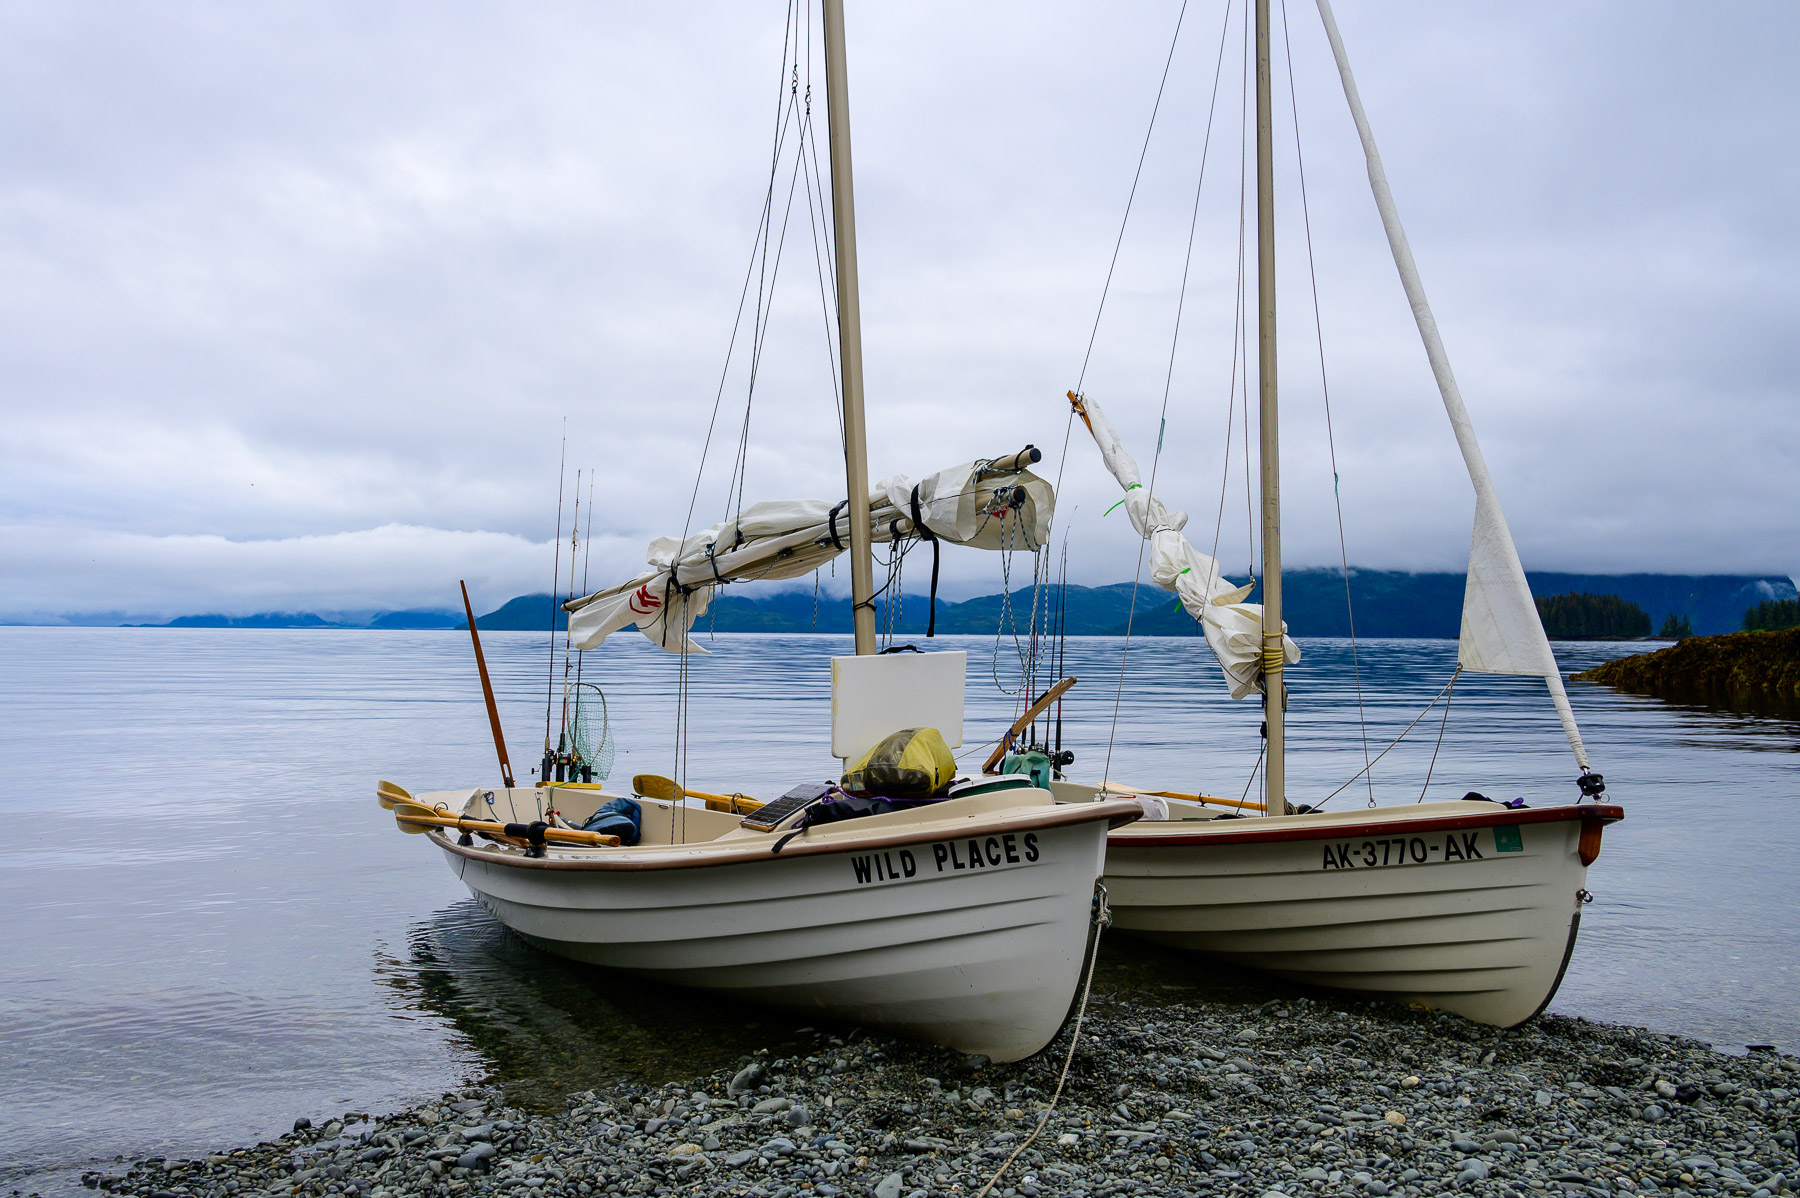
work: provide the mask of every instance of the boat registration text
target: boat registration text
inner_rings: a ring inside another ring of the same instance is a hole
[[[938,842],[923,846],[852,855],[850,861],[856,884],[909,880],[922,875],[931,876],[960,871],[991,869],[1038,862],[1041,855],[1037,833],[1027,832],[1022,835],[1012,833]]]
[[[1466,862],[1486,859],[1479,832],[1453,832],[1440,835],[1386,838],[1357,841],[1327,842],[1322,845],[1321,870],[1338,870],[1424,864],[1432,862]],[[1502,827],[1495,830],[1490,852],[1522,852],[1522,839],[1517,827]]]

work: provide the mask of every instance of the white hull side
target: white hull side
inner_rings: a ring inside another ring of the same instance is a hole
[[[1374,821],[1343,827],[1331,839],[1297,839],[1242,843],[1175,844],[1183,824],[1141,824],[1112,837],[1106,875],[1116,927],[1129,933],[1309,983],[1421,1004],[1501,1027],[1531,1019],[1552,997],[1573,948],[1586,873],[1579,854],[1580,818],[1515,826],[1522,847],[1498,852],[1495,827],[1432,831],[1415,816],[1384,829]],[[1424,843],[1427,860],[1383,865],[1399,840]],[[1445,860],[1445,838],[1471,838],[1480,858],[1466,854]],[[1347,844],[1350,864],[1325,865],[1327,851],[1336,859]],[[1246,819],[1235,827],[1267,825]]]
[[[1087,947],[1093,889],[1101,871],[1106,822],[1096,821],[1039,830],[1039,860],[938,874],[929,843],[912,846],[918,873],[905,878],[898,849],[882,850],[903,876],[858,882],[851,851],[690,869],[617,872],[527,869],[446,851],[450,864],[494,917],[543,948],[562,956],[680,985],[728,991],[749,999],[882,1026],[1001,1061],[1021,1059],[1052,1040],[1070,1008]]]

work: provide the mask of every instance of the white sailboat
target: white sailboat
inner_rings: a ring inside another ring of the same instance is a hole
[[[766,806],[721,795],[701,806],[670,782],[669,793],[640,798],[637,844],[578,829],[616,795],[593,783],[512,785],[490,693],[489,706],[507,785],[419,794],[385,782],[377,793],[405,829],[427,835],[493,917],[551,953],[663,980],[887,1027],[1001,1061],[1021,1059],[1048,1044],[1067,1017],[1096,927],[1093,914],[1107,831],[1138,816],[1130,801],[1060,806],[1047,789],[976,783],[959,796],[833,822],[813,822],[822,800],[804,789]],[[567,603],[570,641],[581,650],[597,648],[611,632],[632,625],[673,655],[703,651],[687,634],[717,588],[738,579],[795,577],[849,551],[857,655],[833,659],[831,750],[848,763],[892,732],[936,727],[950,745],[961,743],[966,654],[876,654],[871,544],[920,538],[996,549],[1015,536],[1045,535],[1053,499],[1049,485],[1028,471],[1036,451],[971,464],[914,483],[899,477],[868,487],[841,0],[823,3],[847,499],[835,504],[810,499],[756,504],[697,536],[654,541],[644,575]]]
[[[1095,400],[1071,393],[1070,399],[1121,487],[1134,529],[1149,543],[1153,579],[1199,620],[1234,697],[1263,694],[1267,730],[1263,802],[1248,814],[1167,791],[1056,782],[1057,793],[1070,801],[1137,793],[1163,797],[1169,816],[1119,829],[1109,837],[1106,876],[1117,927],[1139,936],[1307,982],[1428,1005],[1493,1025],[1512,1026],[1542,1011],[1555,992],[1575,943],[1587,869],[1598,855],[1603,827],[1623,817],[1621,807],[1599,801],[1605,784],[1592,769],[1513,542],[1419,279],[1328,2],[1317,1],[1367,159],[1368,174],[1398,268],[1475,492],[1475,521],[1459,649],[1459,670],[1543,677],[1580,770],[1574,802],[1522,808],[1480,798],[1332,813],[1291,806],[1286,787],[1284,668],[1300,659],[1282,616],[1268,0],[1255,0],[1256,202],[1262,505],[1263,603],[1255,604],[1181,534],[1187,518],[1143,487],[1136,464]]]

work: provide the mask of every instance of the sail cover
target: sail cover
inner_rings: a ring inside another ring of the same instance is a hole
[[[760,501],[735,516],[686,538],[664,537],[651,541],[646,556],[649,569],[633,579],[566,603],[571,643],[578,649],[595,649],[614,631],[633,625],[646,637],[671,653],[707,652],[688,635],[719,586],[738,581],[789,579],[812,572],[845,551],[851,542],[845,504],[816,499]],[[873,543],[905,542],[927,535],[948,543],[986,549],[1035,549],[1046,543],[1054,502],[1051,484],[1029,471],[978,459],[915,482],[899,474],[877,483],[869,499],[869,521]]]
[[[1070,401],[1097,443],[1107,469],[1125,490],[1124,504],[1136,532],[1150,544],[1151,578],[1159,587],[1177,593],[1184,608],[1201,623],[1207,642],[1223,669],[1233,699],[1262,691],[1263,606],[1242,602],[1254,584],[1237,585],[1222,577],[1215,559],[1193,547],[1181,533],[1188,519],[1186,512],[1170,508],[1144,488],[1137,465],[1096,401],[1091,396],[1071,394]],[[1284,633],[1284,660],[1291,665],[1300,661],[1300,648]]]

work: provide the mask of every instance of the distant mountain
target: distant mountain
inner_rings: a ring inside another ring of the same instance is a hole
[[[260,613],[244,616],[230,616],[211,614],[178,617],[164,623],[123,625],[132,627],[284,629],[288,628],[373,629],[398,630],[456,629],[466,626],[466,620],[461,614],[446,610],[416,609],[367,615],[352,615],[328,618],[315,613]]]
[[[374,617],[366,626],[373,629],[415,630],[438,629],[457,629],[466,627],[466,619],[462,613],[450,610],[428,609],[412,609],[401,611],[384,612]]]
[[[239,617],[211,614],[178,617],[163,624],[151,625],[130,625],[137,627],[201,628],[247,628],[254,629],[295,628],[321,628],[342,627],[311,613],[260,613]]]
[[[1762,601],[1793,597],[1797,592],[1789,578],[1774,576],[1595,575],[1528,571],[1527,579],[1535,598],[1578,592],[1618,595],[1648,612],[1658,627],[1668,615],[1687,618],[1699,636],[1741,629],[1745,610]],[[1357,636],[1452,638],[1459,636],[1466,577],[1460,573],[1408,573],[1351,569],[1349,589]],[[1346,611],[1344,574],[1336,570],[1306,569],[1283,574],[1284,617],[1293,635],[1339,637],[1351,633]],[[1133,623],[1134,633],[1157,635],[1192,635],[1195,621],[1168,598],[1146,618],[1142,611]],[[1260,602],[1260,587],[1248,601]],[[1123,633],[1123,623],[1106,631]]]
[[[1781,576],[1592,575],[1563,573],[1529,573],[1533,596],[1546,597],[1577,592],[1618,596],[1644,610],[1658,628],[1671,616],[1687,619],[1696,635],[1713,635],[1741,629],[1745,612],[1758,604],[1796,599],[1794,582]],[[1348,582],[1359,637],[1455,638],[1459,632],[1465,581],[1463,573],[1414,573],[1351,569]],[[1135,613],[1132,582],[1093,587],[1077,585],[1049,592],[1050,618],[1063,606],[1063,629],[1070,635],[1123,635],[1129,618],[1134,635],[1196,635],[1195,622],[1169,593],[1146,582],[1138,585]],[[848,633],[852,624],[846,598],[804,590],[745,595],[727,591],[717,596],[699,626],[703,632]],[[245,616],[203,615],[180,617],[155,627],[246,628],[366,628],[388,630],[461,629],[467,625],[460,613],[436,608],[376,613],[263,613]],[[1327,569],[1301,569],[1284,574],[1284,611],[1290,630],[1299,637],[1338,637],[1350,634],[1343,573]],[[1033,598],[1029,587],[1012,592],[937,603],[936,631],[946,634],[993,634],[1008,604],[1016,627],[1029,627]],[[567,627],[554,595],[519,596],[477,619],[479,629],[540,632]],[[894,625],[903,637],[920,637],[926,630],[930,601],[912,589],[902,596]],[[878,601],[878,618],[885,626],[887,597]]]
[[[557,597],[547,594],[533,594],[514,598],[492,612],[476,617],[477,628],[483,630],[520,631],[547,631],[554,617],[557,630],[566,629],[567,617],[560,610]],[[467,629],[467,618],[457,618],[452,626],[458,629]]]

